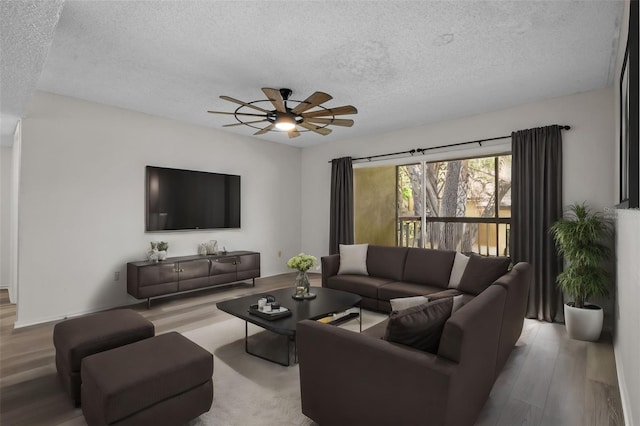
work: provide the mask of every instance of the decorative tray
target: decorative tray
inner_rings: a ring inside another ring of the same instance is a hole
[[[254,304],[250,305],[249,312],[250,314],[255,315],[264,319],[270,320],[274,320],[290,316],[292,314],[290,310],[286,308],[281,306],[279,310],[270,312],[265,312],[258,310],[258,304]]]

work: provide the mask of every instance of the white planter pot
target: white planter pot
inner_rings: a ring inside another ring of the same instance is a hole
[[[589,341],[597,341],[601,334],[603,322],[603,311],[601,307],[591,304],[586,304],[587,308],[578,308],[565,304],[564,309],[565,324],[567,332],[570,338],[578,340]]]

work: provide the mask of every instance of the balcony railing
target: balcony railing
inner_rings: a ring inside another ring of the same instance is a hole
[[[503,218],[458,218],[445,220],[437,218],[427,218],[424,232],[422,232],[422,219],[418,216],[403,216],[398,218],[397,245],[407,247],[420,247],[453,250],[464,252],[472,252],[484,255],[493,255],[508,256],[510,252],[509,247],[510,226],[509,219]]]
[[[422,220],[420,216],[403,216],[398,218],[398,228],[397,245],[404,247],[422,247],[422,229],[421,231]]]

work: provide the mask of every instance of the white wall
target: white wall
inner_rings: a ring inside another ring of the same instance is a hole
[[[13,152],[11,147],[3,147],[0,147],[0,288],[9,288],[10,279],[10,199],[11,189]]]
[[[617,216],[617,257],[618,263],[617,276],[618,317],[614,345],[619,382],[623,404],[625,410],[626,426],[640,425],[640,407],[638,403],[640,399],[640,342],[638,331],[640,323],[640,315],[638,311],[638,301],[640,301],[640,269],[637,264],[640,257],[640,210],[619,210]]]
[[[300,244],[301,188],[300,149],[247,137],[238,136],[157,117],[46,93],[35,93],[28,116],[22,123],[22,150],[19,225],[19,297],[17,327],[129,303],[136,300],[126,294],[126,262],[144,259],[149,240],[168,240],[170,256],[196,254],[198,243],[214,239],[229,250],[247,249],[261,252],[262,276],[287,272],[286,258],[298,252]],[[149,234],[144,232],[144,174],[146,165],[153,165],[242,175],[242,228],[238,230],[194,231]],[[120,271],[120,281],[114,281],[115,271]]]
[[[19,211],[20,164],[22,141],[22,121],[19,120],[14,133],[14,137],[12,149],[11,176],[9,199],[8,203],[10,212],[9,223],[9,270],[10,274],[9,291],[9,298],[11,303],[17,303],[18,299],[18,257],[19,237],[18,233]]]
[[[613,92],[610,88],[528,104],[500,111],[414,128],[303,149],[302,157],[302,184],[305,189],[302,196],[302,218],[303,222],[302,247],[304,251],[317,256],[328,255],[329,235],[330,165],[328,161],[342,156],[363,157],[372,155],[507,135],[513,131],[553,124],[570,125],[572,130],[563,131],[563,158],[564,204],[586,201],[593,207],[599,209],[613,206],[615,199],[611,191],[614,186],[613,166],[614,162],[614,124],[612,107]],[[480,152],[484,149],[491,151],[496,149],[489,147],[458,150],[448,155],[464,156]],[[434,159],[443,157],[441,153],[423,157],[416,157],[397,161],[410,162],[418,158]]]

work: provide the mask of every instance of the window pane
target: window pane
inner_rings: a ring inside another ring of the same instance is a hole
[[[404,165],[354,169],[355,197],[355,241],[361,243],[446,249],[490,255],[508,255],[509,225],[498,221],[508,221],[511,211],[511,155],[488,157]],[[471,219],[474,223],[464,222]],[[423,230],[423,216],[425,221]]]
[[[426,195],[425,211],[426,217],[495,217],[495,188],[496,176],[495,157],[480,158],[426,163],[425,183]]]
[[[511,217],[511,179],[512,155],[498,156],[498,168],[499,190],[498,197],[500,206],[498,216],[501,217]]]
[[[422,203],[422,192],[423,170],[421,162],[416,164],[404,165],[397,167],[397,231],[397,245],[401,246],[416,247],[422,247],[421,219]]]
[[[483,223],[439,222],[427,221],[425,232],[425,247],[428,248],[454,250],[466,253],[472,252],[483,255],[504,256],[509,256],[509,236],[510,224]]]
[[[397,198],[398,204],[397,209],[399,217],[405,216],[420,217],[422,206],[422,165],[421,163],[399,166],[397,168]]]
[[[484,255],[491,255],[495,256],[498,252],[497,241],[496,237],[497,235],[497,224],[493,223],[478,224],[478,253]]]
[[[425,247],[428,248],[454,250],[462,252],[472,252],[479,253],[478,248],[478,227],[484,224],[468,223],[432,222],[427,220],[425,234]]]
[[[510,224],[498,224],[499,236],[499,256],[510,256]]]
[[[419,218],[403,217],[398,217],[398,246],[407,247],[422,247],[421,221]]]

